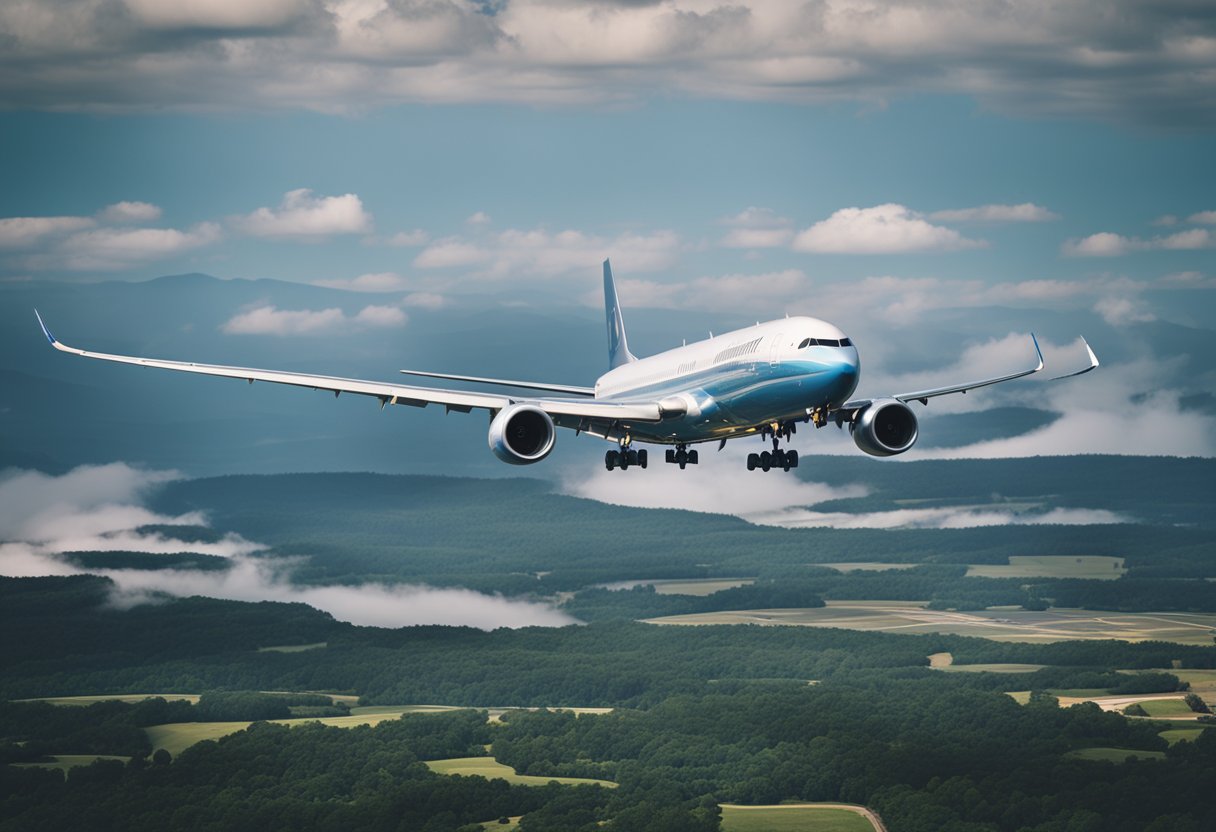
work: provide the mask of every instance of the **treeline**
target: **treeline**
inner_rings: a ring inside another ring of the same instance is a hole
[[[652,584],[621,590],[594,588],[579,592],[562,608],[583,621],[611,620],[623,618],[636,619],[730,610],[777,608],[816,608],[825,606],[824,600],[805,582],[763,582],[725,589],[706,596],[695,596],[658,593]]]
[[[0,701],[0,754],[6,762],[32,762],[54,754],[148,755],[152,750],[143,728],[155,725],[185,722],[218,722],[284,719],[296,716],[339,716],[349,714],[349,705],[333,702],[332,697],[313,694],[269,694],[247,691],[210,691],[202,693],[197,703],[153,697],[134,703],[113,700],[96,702],[85,706],[58,706],[43,702]]]
[[[965,566],[949,564],[924,564],[912,568],[876,571],[860,570],[843,573],[821,567],[805,566],[794,569],[770,569],[752,585],[726,589],[704,597],[665,595],[645,586],[624,590],[593,588],[577,592],[563,607],[581,620],[641,619],[726,610],[814,607],[823,606],[823,600],[895,600],[926,601],[931,609],[981,610],[996,606],[1016,606],[1032,610],[1044,610],[1052,606],[1125,611],[1171,611],[1216,612],[1216,589],[1205,579],[1143,579],[1124,576],[1116,580],[967,577]]]
[[[250,730],[188,748],[170,765],[156,765],[138,757],[125,766],[119,761],[103,761],[71,770],[66,780],[58,770],[7,768],[0,791],[0,830],[132,830],[136,832],[159,832],[164,829],[277,830],[418,830],[422,832],[450,832],[504,816],[525,814],[576,790],[562,787],[530,788],[477,777],[446,777],[432,773],[422,760],[481,754],[490,738],[484,712],[458,712],[449,714],[405,717],[372,728],[336,729],[314,724],[294,729],[258,722]]]
[[[872,684],[768,687],[669,699],[644,712],[623,711],[592,719],[559,713],[511,713],[505,731],[494,738],[493,754],[519,770],[612,778],[620,782],[620,798],[665,788],[671,802],[694,801],[707,795],[721,801],[766,804],[786,800],[862,802],[878,809],[892,832],[943,830],[950,832],[1048,832],[1097,828],[1107,832],[1196,832],[1216,825],[1216,793],[1199,785],[1216,775],[1216,730],[1169,749],[1151,724],[1103,712],[1092,703],[1059,710],[1050,697],[1038,697],[1030,706],[1018,706],[1006,695],[968,689],[943,676],[911,680],[886,679]],[[1165,761],[1115,765],[1067,759],[1068,750],[1105,746],[1167,753]]]
[[[1079,641],[1044,644],[1008,643],[940,634],[904,635],[819,628],[726,626],[688,627],[654,626],[618,620],[561,628],[530,628],[485,632],[468,628],[414,627],[394,630],[346,625],[300,605],[183,599],[117,613],[104,605],[110,583],[104,578],[0,579],[0,694],[9,698],[132,691],[289,690],[355,692],[372,704],[442,703],[483,706],[524,705],[634,705],[652,702],[676,693],[696,693],[723,679],[823,680],[852,677],[866,669],[926,674],[928,654],[950,651],[959,663],[1011,662],[1044,664],[1074,674],[1123,668],[1216,667],[1216,648],[1159,642]],[[254,652],[267,637],[286,638],[276,616],[298,628],[292,638],[327,642],[329,646],[300,653]],[[1056,686],[1073,688],[1062,675]]]
[[[1205,509],[1196,525],[1019,526],[1016,536],[1000,526],[962,529],[788,529],[753,526],[737,518],[681,511],[633,509],[549,493],[547,484],[532,480],[490,481],[363,474],[313,474],[266,477],[235,476],[170,483],[154,498],[153,507],[168,514],[204,510],[218,528],[270,546],[271,554],[308,557],[298,567],[294,579],[307,583],[356,583],[370,578],[464,586],[486,592],[550,595],[623,580],[731,576],[780,578],[814,563],[873,561],[901,563],[1002,563],[1016,555],[1123,556],[1131,570],[1159,563],[1176,564],[1181,576],[1210,568],[1210,530]],[[1014,493],[997,476],[981,483],[988,464],[948,463],[973,472],[959,482],[923,467],[870,465],[837,476],[834,461],[815,474],[848,482],[897,476],[886,469],[920,470],[927,477],[891,485],[890,499],[949,492],[965,503],[997,492],[1040,496],[1051,481],[1051,505],[1068,505],[1072,494],[1055,479],[1029,476]],[[1162,491],[1144,487],[1144,481],[1103,480],[1085,472],[1094,468],[1123,471],[1122,461],[1089,460],[1068,462],[1082,474],[1051,470],[1080,491],[1079,506],[1107,505],[1091,495],[1105,487],[1135,493],[1143,505],[1186,505],[1216,492],[1200,475],[1216,466],[1207,461],[1186,467],[1185,481],[1195,487],[1185,494],[1178,481]]]

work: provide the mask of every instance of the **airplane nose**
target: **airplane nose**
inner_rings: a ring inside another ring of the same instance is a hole
[[[847,347],[839,349],[838,362],[835,372],[838,392],[838,398],[842,401],[850,396],[857,386],[860,374],[860,361],[855,348]]]

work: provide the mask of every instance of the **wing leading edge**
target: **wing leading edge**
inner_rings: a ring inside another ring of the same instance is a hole
[[[52,335],[39,313],[35,310],[40,327],[52,346],[59,351],[94,359],[213,376],[241,379],[251,384],[258,381],[329,391],[335,394],[348,393],[379,398],[382,407],[387,404],[424,407],[430,404],[442,405],[449,411],[469,412],[474,409],[497,411],[516,403],[528,403],[538,406],[551,415],[612,422],[621,421],[658,422],[666,415],[658,402],[616,402],[590,401],[586,399],[534,398],[490,393],[422,387],[321,375],[100,353],[71,347],[61,342]]]
[[[964,393],[971,390],[1005,382],[1040,372],[1045,367],[1042,353],[1035,335],[1031,332],[1031,337],[1037,357],[1037,362],[1035,367],[1001,376],[959,384],[905,393],[896,394],[890,397],[904,403],[918,401],[926,405],[929,398],[956,393]],[[1087,351],[1090,362],[1090,366],[1075,372],[1068,373],[1051,379],[1056,380],[1077,376],[1091,371],[1099,366],[1097,356],[1082,336],[1081,340]],[[849,401],[840,407],[839,411],[857,410],[871,404],[871,399]]]

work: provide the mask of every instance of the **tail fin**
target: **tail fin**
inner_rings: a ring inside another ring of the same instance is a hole
[[[606,259],[603,263],[604,293],[608,339],[610,370],[637,360],[629,351],[626,334],[611,270],[610,262]]]

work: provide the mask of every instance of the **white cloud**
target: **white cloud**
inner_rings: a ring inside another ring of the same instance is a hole
[[[400,291],[407,289],[408,283],[403,276],[391,272],[363,274],[351,279],[330,279],[313,281],[313,285],[358,292],[371,292],[380,293]]]
[[[219,328],[226,334],[287,336],[342,332],[371,328],[400,327],[408,321],[406,314],[397,307],[370,305],[365,307],[353,316],[349,316],[337,307],[320,310],[281,310],[272,305],[263,305],[235,315]]]
[[[792,246],[795,250],[816,253],[844,253],[848,254],[899,253],[925,251],[951,251],[985,246],[984,242],[966,238],[952,229],[934,225],[903,205],[889,203],[869,208],[847,208],[836,211],[827,219],[816,223],[795,237]]]
[[[1189,216],[1187,222],[1194,224],[1216,224],[1216,210],[1209,210],[1196,213]]]
[[[708,98],[810,102],[855,101],[871,107],[909,94],[973,95],[990,108],[1149,125],[1212,125],[1216,118],[1207,95],[1216,58],[1211,27],[1198,11],[1173,4],[1124,4],[1111,15],[1104,0],[1042,5],[985,0],[964,4],[876,4],[862,0],[825,0],[812,6],[767,0],[670,0],[660,3],[587,3],[576,0],[511,0],[485,15],[477,4],[455,0],[333,0],[324,3],[305,0],[180,0],[127,0],[117,13],[100,0],[64,0],[52,7],[34,3],[0,4],[0,30],[6,34],[6,72],[0,80],[0,104],[37,109],[306,109],[352,112],[410,102],[504,101],[583,106],[673,93]]]
[[[733,274],[701,277],[686,281],[662,282],[626,278],[617,280],[619,294],[626,307],[684,309],[694,308],[715,311],[726,309],[773,312],[773,296],[791,299],[808,292],[811,283],[801,270],[791,269],[782,271],[754,274]],[[603,304],[602,293],[590,292],[583,297],[585,305],[596,307]]]
[[[751,206],[734,216],[721,219],[719,223],[731,228],[718,243],[722,246],[732,248],[765,248],[786,246],[794,236],[791,220],[777,215],[772,209]]]
[[[491,223],[491,217],[486,213],[482,211],[477,211],[465,220],[466,224],[475,226],[482,225],[487,225]]]
[[[1052,212],[1046,208],[1032,203],[1023,203],[1015,205],[993,204],[970,208],[937,211],[929,215],[930,219],[947,222],[972,222],[991,223],[1014,222],[1041,222],[1059,219],[1059,215]]]
[[[53,217],[17,217],[0,219],[0,248],[21,248],[28,247],[50,236],[68,233],[92,227],[96,221],[87,217],[63,216]]]
[[[263,29],[282,26],[304,15],[310,4],[304,0],[260,0],[253,2],[245,0],[140,0],[121,0],[127,9],[138,22],[152,29],[200,29],[213,31]]]
[[[159,219],[162,213],[161,208],[151,203],[136,201],[122,201],[107,206],[99,213],[99,217],[105,222],[114,223],[143,222],[152,222]]]
[[[1193,250],[1210,248],[1216,245],[1216,236],[1206,229],[1191,229],[1164,236],[1159,236],[1148,239],[1129,237],[1110,232],[1100,232],[1078,240],[1067,240],[1062,247],[1063,253],[1070,256],[1109,257],[1124,255],[1133,251],[1160,250]]]
[[[944,508],[909,509],[865,513],[819,512],[797,508],[789,508],[765,513],[748,518],[752,523],[793,528],[813,528],[818,527],[892,529],[915,528],[954,529],[1011,525],[1083,525],[1127,523],[1129,519],[1108,510],[1094,509],[1054,509],[1044,512],[1022,513],[999,509],[975,507],[950,507]]]
[[[220,226],[205,221],[188,230],[147,228],[101,228],[77,232],[64,240],[57,253],[50,255],[51,262],[71,270],[116,270],[137,264],[168,257],[215,243],[222,237]]]
[[[1094,309],[1107,323],[1113,326],[1122,326],[1132,323],[1141,323],[1155,320],[1155,315],[1144,309],[1142,304],[1137,301],[1127,297],[1103,297],[1096,302]]]
[[[352,193],[336,196],[314,196],[310,189],[297,189],[286,193],[277,209],[262,207],[247,216],[235,220],[235,224],[243,231],[253,236],[279,238],[321,238],[337,234],[360,234],[370,232],[372,225],[372,216],[365,210],[359,197]]]
[[[422,229],[414,229],[410,231],[401,231],[392,235],[385,241],[387,245],[398,247],[415,247],[425,245],[430,239],[430,233]]]
[[[565,472],[562,478],[562,493],[611,504],[645,508],[662,508],[735,515],[746,519],[788,507],[807,506],[835,499],[865,496],[869,491],[862,485],[833,486],[799,480],[793,477],[759,476],[745,469],[746,452],[760,449],[760,444],[741,441],[731,443],[719,454],[709,444],[699,446],[700,465],[683,471],[661,462],[662,448],[653,448],[648,452],[658,457],[648,469],[632,469],[627,476],[599,468],[588,476],[585,470]],[[742,488],[731,472],[748,477],[747,486]]]
[[[448,304],[447,298],[441,294],[430,292],[413,292],[406,295],[401,302],[402,306],[426,309],[431,310],[442,308]]]
[[[1171,214],[1167,214],[1156,218],[1150,224],[1157,227],[1168,227],[1176,225],[1178,222],[1178,217]]]
[[[455,588],[437,589],[420,585],[376,583],[353,586],[297,586],[290,577],[301,559],[254,557],[263,547],[230,532],[212,543],[186,542],[163,532],[152,534],[136,531],[141,525],[206,525],[206,518],[198,512],[176,517],[156,514],[140,504],[150,490],[179,476],[172,472],[143,471],[117,462],[110,465],[81,467],[59,477],[11,469],[0,473],[0,574],[11,576],[66,575],[85,571],[56,555],[78,551],[131,551],[159,554],[192,552],[229,558],[226,570],[161,569],[157,570],[88,570],[114,580],[113,602],[122,608],[169,595],[183,597],[199,595],[230,600],[304,603],[358,625],[396,627],[430,624],[480,627],[562,626],[574,621],[548,604],[527,602]]]
[[[448,237],[435,241],[421,252],[412,263],[419,268],[473,268],[470,277],[492,279],[510,276],[539,277],[546,278],[595,268],[605,257],[611,255],[614,266],[623,272],[655,271],[672,265],[680,246],[680,239],[674,232],[662,230],[644,234],[628,232],[609,238],[577,230],[552,232],[545,229],[523,230],[509,229],[502,232],[475,239]]]

